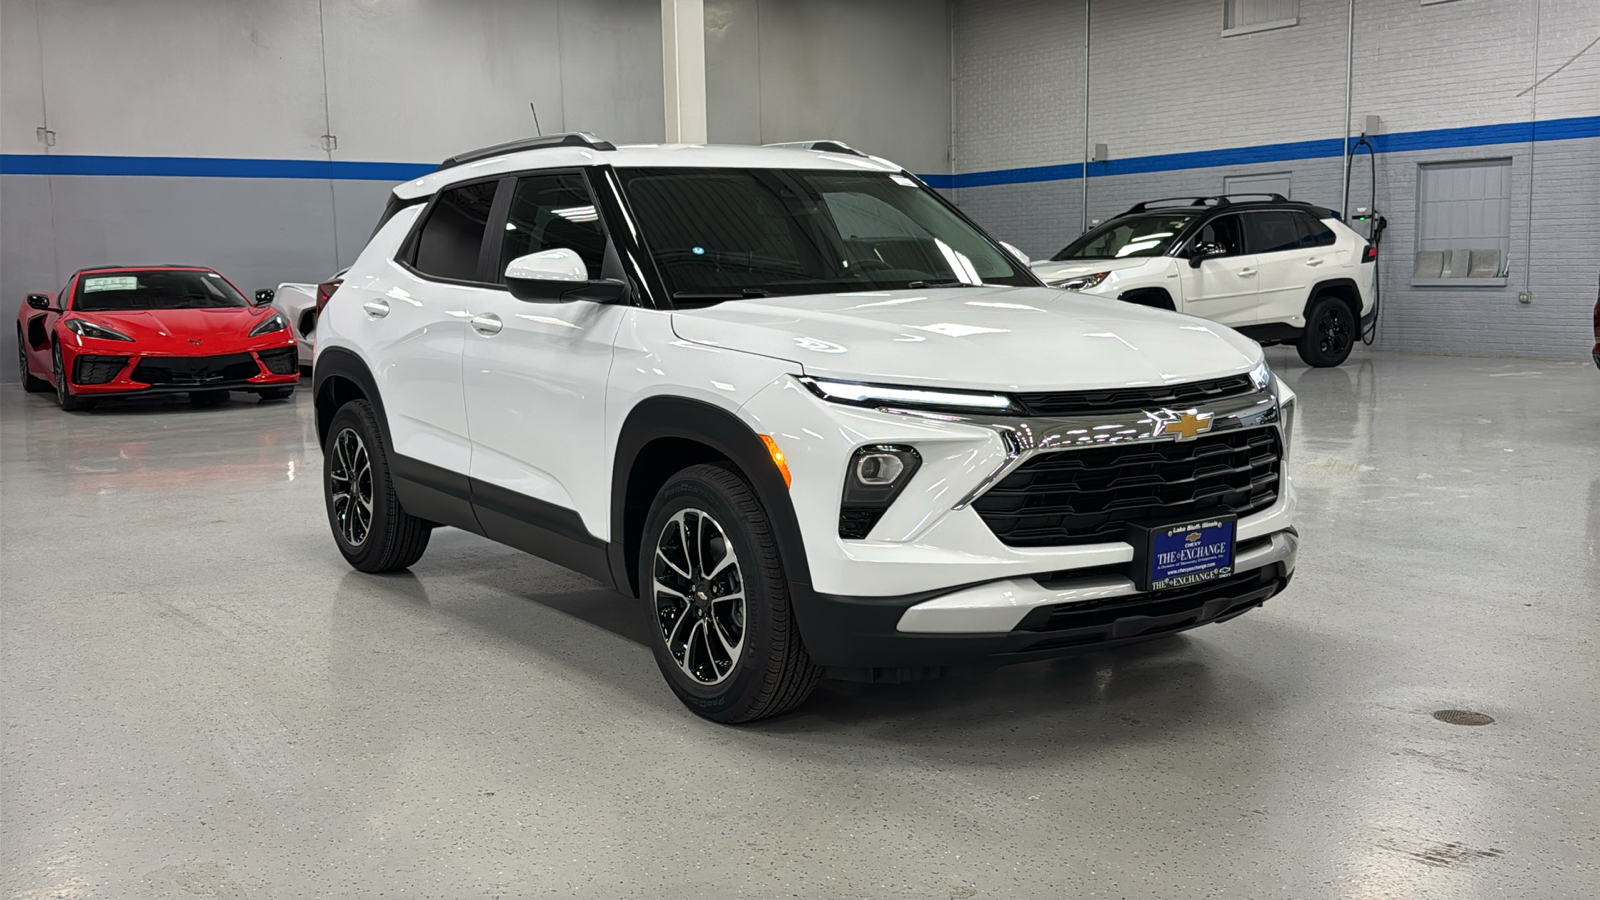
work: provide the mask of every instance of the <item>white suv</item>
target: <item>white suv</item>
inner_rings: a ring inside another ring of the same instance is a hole
[[[1138,204],[1125,213],[1095,227],[1049,259],[1031,263],[1034,272],[1052,286],[1195,315],[1225,324],[1265,344],[1294,343],[1306,364],[1321,367],[1340,365],[1375,318],[1373,283],[1377,248],[1340,221],[1336,212],[1270,194],[1168,199]]]
[[[1250,340],[1203,320],[1112,301],[1071,298],[1047,287],[937,194],[895,165],[830,144],[824,149],[676,146],[615,147],[586,135],[567,135],[469,153],[396,190],[384,219],[319,320],[314,395],[330,523],[339,551],[361,572],[393,571],[417,562],[437,525],[456,526],[544,557],[638,598],[665,679],[694,712],[724,722],[748,721],[792,708],[824,677],[894,681],[1102,647],[1225,619],[1260,605],[1287,585],[1296,562],[1295,496],[1285,468],[1295,401]]]

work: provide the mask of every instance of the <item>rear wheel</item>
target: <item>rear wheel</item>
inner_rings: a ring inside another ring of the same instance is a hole
[[[19,329],[17,335],[19,370],[21,384],[26,392],[34,393],[45,392],[51,390],[49,382],[44,379],[38,378],[32,375],[28,362],[26,346],[21,330]]]
[[[708,464],[690,467],[675,475],[658,493],[647,520],[638,566],[643,603],[655,638],[651,643],[660,669],[678,698],[698,715],[724,723],[748,722],[789,711],[808,697],[822,676],[807,654],[793,616],[782,560],[768,516],[748,483],[727,466]]]
[[[337,546],[351,566],[366,573],[390,572],[407,568],[421,558],[429,541],[433,524],[406,513],[395,493],[387,459],[387,451],[372,408],[365,400],[353,400],[341,407],[332,418],[324,451],[324,482],[327,513]]]
[[[229,391],[198,391],[188,393],[191,406],[195,408],[213,408],[227,403],[229,398]]]
[[[1341,365],[1351,353],[1356,335],[1355,319],[1348,305],[1337,297],[1323,296],[1315,301],[1307,318],[1306,326],[1300,337],[1297,348],[1301,359],[1312,367],[1329,367]]]
[[[58,344],[52,350],[52,372],[55,383],[55,391],[58,404],[63,411],[77,411],[87,409],[92,405],[92,401],[72,395],[66,376],[62,352]]]

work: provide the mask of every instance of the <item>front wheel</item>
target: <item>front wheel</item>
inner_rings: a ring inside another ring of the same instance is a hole
[[[406,513],[395,493],[387,459],[387,450],[372,407],[364,400],[352,400],[340,408],[331,420],[324,452],[324,487],[328,518],[337,547],[352,567],[367,574],[403,570],[418,561],[425,551],[431,535],[432,524]]]
[[[783,564],[770,520],[750,485],[733,470],[720,464],[695,465],[678,473],[659,491],[648,516],[637,565],[641,594],[654,638],[651,643],[659,668],[680,700],[698,715],[723,723],[748,722],[786,712],[807,698],[822,676],[807,654],[794,619]]]
[[[62,352],[59,345],[55,345],[52,354],[52,374],[55,381],[55,391],[58,404],[63,411],[77,411],[87,409],[92,405],[92,400],[81,398],[71,393],[65,370]]]
[[[1338,298],[1323,296],[1314,303],[1308,316],[1306,326],[1299,340],[1297,348],[1302,361],[1313,367],[1331,367],[1341,365],[1351,353],[1356,335],[1355,319],[1348,305]]]

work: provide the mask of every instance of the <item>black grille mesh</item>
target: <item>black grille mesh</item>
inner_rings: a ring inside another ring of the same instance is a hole
[[[151,385],[185,385],[204,386],[209,384],[244,381],[260,374],[260,367],[249,353],[207,357],[147,357],[141,360],[132,375],[133,380]]]
[[[298,370],[298,352],[296,347],[291,346],[257,352],[263,365],[271,374],[282,375],[292,374]]]
[[[82,385],[92,385],[103,384],[113,381],[127,363],[128,357],[110,356],[80,355],[75,358],[72,382]]]
[[[1013,546],[1054,546],[1088,544],[1122,540],[1127,523],[1177,521],[1199,514],[1233,513],[1243,517],[1270,507],[1277,500],[1282,452],[1276,429],[1270,427],[1202,436],[1196,440],[1123,444],[1046,453],[1028,460],[973,503],[973,507],[1003,543]]]
[[[1095,391],[1019,393],[1015,395],[1030,416],[1060,416],[1143,410],[1155,407],[1207,403],[1253,392],[1256,388],[1247,374],[1212,380],[1154,387],[1122,388]]]

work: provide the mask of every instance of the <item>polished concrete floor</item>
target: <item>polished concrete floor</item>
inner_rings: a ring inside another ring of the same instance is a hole
[[[827,684],[795,715],[745,728],[718,727],[687,714],[661,682],[631,603],[561,569],[460,532],[441,531],[413,573],[372,578],[347,570],[326,533],[309,397],[199,411],[169,400],[69,415],[11,383],[0,388],[3,596],[0,606],[0,894],[7,898],[907,897],[1594,898],[1600,883],[1600,375],[1591,364],[1360,354],[1342,369],[1309,371],[1277,349],[1270,358],[1303,399],[1294,460],[1305,540],[1293,588],[1244,618],[1138,648],[909,687]],[[1472,709],[1496,719],[1483,728],[1444,724],[1432,712]]]

